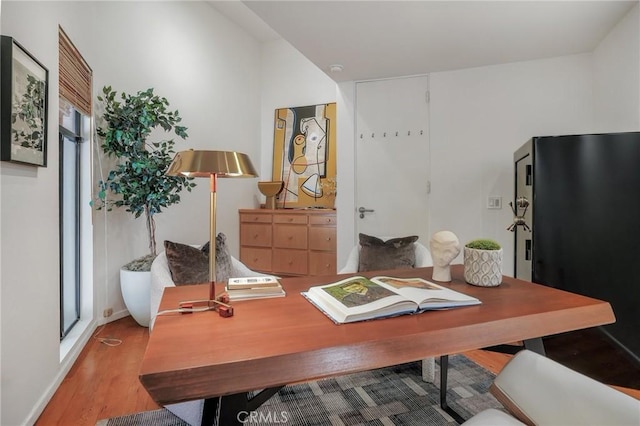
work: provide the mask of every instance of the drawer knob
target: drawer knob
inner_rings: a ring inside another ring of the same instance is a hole
[[[326,240],[327,241],[331,241],[331,237],[327,237]]]
[[[293,236],[288,236],[288,239],[291,240],[293,239]]]

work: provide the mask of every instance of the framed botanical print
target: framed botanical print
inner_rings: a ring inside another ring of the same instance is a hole
[[[336,103],[307,106],[283,108],[275,110],[274,136],[273,181],[284,181],[284,189],[278,196],[278,208],[304,208],[309,207],[334,208],[336,190]]]
[[[47,115],[48,93],[48,70],[33,56],[11,37],[7,36],[1,36],[0,43],[0,160],[9,161],[47,167]]]

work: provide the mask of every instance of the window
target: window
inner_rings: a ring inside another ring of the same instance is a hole
[[[71,106],[67,106],[69,114],[63,117],[63,122],[60,126],[59,137],[60,179],[60,250],[61,254],[60,277],[60,304],[61,320],[60,335],[63,339],[80,318],[81,266],[81,252],[80,248],[81,236],[81,175],[82,121],[80,113],[76,111]]]
[[[91,159],[89,145],[90,137],[91,93],[92,71],[63,30],[59,27],[59,85],[60,107],[59,137],[60,251],[60,336],[61,340],[68,336],[73,327],[82,319],[89,319],[93,317],[92,261],[92,238],[89,201],[91,199],[90,166]]]

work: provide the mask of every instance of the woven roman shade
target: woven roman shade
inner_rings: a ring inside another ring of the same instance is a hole
[[[91,116],[92,108],[92,70],[61,27],[59,27],[59,96],[71,103],[76,109],[87,116]]]

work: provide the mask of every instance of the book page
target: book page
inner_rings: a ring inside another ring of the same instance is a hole
[[[478,299],[444,287],[429,281],[419,278],[400,278],[380,276],[372,278],[373,281],[391,289],[396,292],[413,301],[423,309],[430,306],[437,307],[457,306],[464,305],[481,303]]]
[[[375,282],[363,277],[352,277],[341,281],[323,286],[312,287],[308,292],[313,299],[320,299],[334,308],[349,315],[358,314],[369,312],[373,313],[390,306],[394,306],[408,302],[404,297],[396,293],[393,289]],[[416,311],[417,305],[409,301],[410,306],[402,310],[405,312]]]

